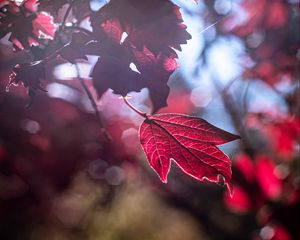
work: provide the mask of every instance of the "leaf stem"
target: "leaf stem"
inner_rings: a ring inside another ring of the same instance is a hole
[[[101,115],[98,109],[97,105],[93,96],[89,89],[85,83],[83,79],[80,75],[80,73],[79,68],[77,62],[75,65],[77,73],[77,76],[82,86],[88,97],[93,108],[95,112],[96,118],[101,128],[101,132],[102,132],[104,136],[108,143],[109,142],[111,141],[111,138],[106,130],[104,126],[104,124],[102,120]]]
[[[141,116],[145,118],[148,118],[148,114],[137,109],[128,101],[128,97],[126,96],[124,97],[122,97],[126,105],[128,106],[134,111]]]
[[[238,133],[241,137],[244,149],[250,156],[253,156],[254,152],[255,152],[249,139],[246,131],[244,127],[241,123],[242,115],[241,117],[241,112],[236,108],[236,104],[230,93],[226,92],[226,91],[222,93],[222,90],[219,82],[218,79],[212,76],[212,81],[214,85],[214,86],[220,95],[225,108],[228,112],[234,126],[238,132]]]
[[[92,35],[92,32],[87,29],[83,28],[84,27],[74,26],[65,26],[65,29],[76,30],[77,30],[86,34],[90,36]]]
[[[69,45],[69,44],[70,43],[66,44],[63,46],[57,49],[52,53],[43,59],[42,62],[46,63],[57,57],[64,48]]]
[[[64,30],[66,21],[69,15],[76,0],[75,0],[71,1],[71,2],[68,7],[68,9],[67,9],[65,14],[61,25],[61,29]]]

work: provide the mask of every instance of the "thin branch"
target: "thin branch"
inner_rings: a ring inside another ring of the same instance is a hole
[[[111,141],[111,138],[106,130],[104,126],[104,124],[102,120],[101,115],[98,109],[97,105],[93,96],[89,89],[85,83],[83,78],[80,76],[80,72],[77,62],[75,65],[77,73],[77,76],[79,80],[81,85],[86,93],[93,108],[94,109],[96,118],[101,128],[101,131],[105,137],[106,141],[109,142]]]
[[[42,60],[42,61],[46,63],[58,56],[60,53],[65,47],[69,45],[69,44],[70,43],[66,44],[63,46],[59,48],[49,55]]]
[[[231,87],[236,81],[240,79],[239,77],[241,77],[239,76],[237,77],[236,77],[229,81],[225,87],[223,88],[221,92],[223,93],[221,94],[227,94],[227,93]]]
[[[65,14],[61,25],[61,29],[62,31],[64,30],[66,21],[69,15],[76,0],[74,0],[69,4],[68,9],[67,9]]]
[[[251,81],[248,81],[247,84],[243,98],[243,107],[245,114],[248,112],[248,102],[247,102],[249,90],[250,88]]]
[[[87,29],[83,28],[84,27],[74,26],[65,26],[65,29],[76,30],[80,31],[81,32],[86,33],[88,35],[92,35],[92,32]]]
[[[141,116],[145,118],[148,118],[148,114],[144,112],[142,112],[134,107],[128,100],[128,96],[124,96],[126,97],[122,97],[122,98],[127,106],[128,106],[134,111]]]
[[[238,135],[240,135],[242,140],[244,149],[250,156],[253,155],[254,151],[253,147],[248,138],[247,132],[245,130],[241,123],[241,117],[239,112],[236,107],[236,105],[231,95],[227,92],[223,92],[223,94],[218,80],[214,77],[212,77],[212,80],[216,89],[219,93],[222,99],[224,106],[228,112],[230,116],[234,126],[238,132]]]

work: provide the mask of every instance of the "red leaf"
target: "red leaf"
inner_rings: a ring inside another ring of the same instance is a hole
[[[39,13],[33,21],[32,24],[33,28],[33,32],[36,36],[40,38],[42,35],[44,38],[48,38],[52,39],[54,37],[56,28],[53,22],[53,17],[46,13]]]
[[[262,192],[267,198],[272,199],[278,199],[281,195],[283,191],[283,181],[276,176],[275,171],[275,167],[276,167],[273,162],[269,157],[264,155],[261,155],[256,158],[256,173],[257,181],[262,191]]]
[[[237,186],[234,187],[234,193],[231,197],[230,195],[226,193],[225,196],[224,200],[227,207],[231,210],[237,213],[245,213],[249,212],[252,208],[252,204],[251,199],[248,193],[241,187],[237,185]]]
[[[159,114],[146,117],[140,128],[140,140],[149,162],[151,166],[158,174],[161,180],[166,183],[171,161],[172,160],[187,174],[201,181],[204,179],[214,182],[220,182],[222,179],[232,194],[231,171],[231,166],[230,159],[220,150],[216,146],[241,138],[239,136],[229,133],[212,125],[206,121],[200,118],[185,115],[171,114]]]

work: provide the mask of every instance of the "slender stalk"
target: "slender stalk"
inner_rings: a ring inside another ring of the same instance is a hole
[[[220,95],[225,108],[228,112],[230,116],[234,126],[238,132],[238,134],[241,138],[243,143],[243,147],[246,153],[247,152],[251,157],[255,151],[254,150],[249,139],[248,138],[247,132],[245,131],[244,127],[241,123],[241,119],[240,112],[237,110],[236,105],[231,95],[227,92],[224,92],[222,95],[222,90],[218,80],[214,77],[212,77],[212,80],[216,89]]]
[[[77,73],[77,75],[81,85],[86,93],[93,108],[94,109],[96,118],[101,128],[101,131],[105,137],[106,141],[109,142],[111,141],[111,138],[106,130],[104,126],[104,124],[102,120],[101,115],[98,109],[97,105],[93,96],[89,89],[85,83],[83,79],[80,75],[80,73],[79,68],[77,62],[75,65]]]
[[[81,32],[86,33],[88,35],[92,35],[92,32],[87,29],[77,26],[65,26],[65,29],[76,30],[80,31]]]
[[[244,94],[243,101],[243,105],[244,113],[247,114],[248,112],[248,102],[247,102],[249,90],[250,88],[251,81],[248,81],[247,84]]]
[[[69,15],[76,0],[74,0],[69,4],[68,9],[67,9],[62,22],[61,27],[62,31],[65,27],[65,24],[67,19]]]
[[[68,44],[70,43],[66,44],[63,46],[59,48],[49,55],[42,60],[45,64],[46,63],[53,59],[59,55],[62,49],[63,50],[66,46],[70,45]]]
[[[126,105],[130,107],[131,109],[141,116],[145,118],[148,118],[148,114],[144,112],[142,112],[134,107],[130,102],[129,104],[128,97],[126,96],[124,97],[122,97]]]

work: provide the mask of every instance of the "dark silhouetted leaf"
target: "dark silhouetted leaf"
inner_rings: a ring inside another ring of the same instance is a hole
[[[173,73],[177,66],[175,59],[177,56],[173,48],[180,50],[180,44],[186,43],[191,36],[186,31],[186,27],[182,23],[182,18],[178,7],[170,1],[166,0],[143,1],[131,0],[119,1],[121,0],[113,0],[97,12],[92,15],[91,20],[91,24],[93,28],[93,34],[101,46],[97,48],[98,53],[101,57],[105,57],[105,60],[100,59],[96,65],[92,74],[95,87],[97,90],[99,97],[109,88],[124,96],[131,91],[136,91],[145,87],[149,89],[154,112],[167,105],[166,100],[169,93],[169,88],[167,84],[169,77]],[[130,68],[131,62],[136,66],[138,73]],[[109,81],[104,81],[105,75],[110,76]],[[126,32],[127,37],[124,36]]]
[[[55,33],[55,29],[56,29],[51,16],[44,12],[36,14],[35,12],[37,8],[36,1],[28,0],[24,1],[20,7],[13,2],[8,2],[1,7],[1,15],[0,22],[1,30],[0,37],[4,37],[8,33],[12,33],[9,39],[13,44],[16,50],[20,50],[27,49],[34,45],[36,46],[39,45],[38,38],[53,38]]]
[[[140,91],[143,87],[142,80],[140,74],[134,71],[129,68],[129,63],[125,64],[122,60],[118,60],[107,57],[101,57],[96,64],[93,71],[92,76],[95,87],[99,96],[100,96],[110,88],[114,90],[114,93],[124,95],[131,91]]]
[[[41,61],[36,61],[36,62],[21,64],[16,65],[13,70],[13,74],[11,76],[12,83],[17,84],[21,82],[25,87],[30,87],[36,90],[38,89],[42,90],[40,82],[40,80],[44,78],[45,74],[44,67],[44,63]]]

